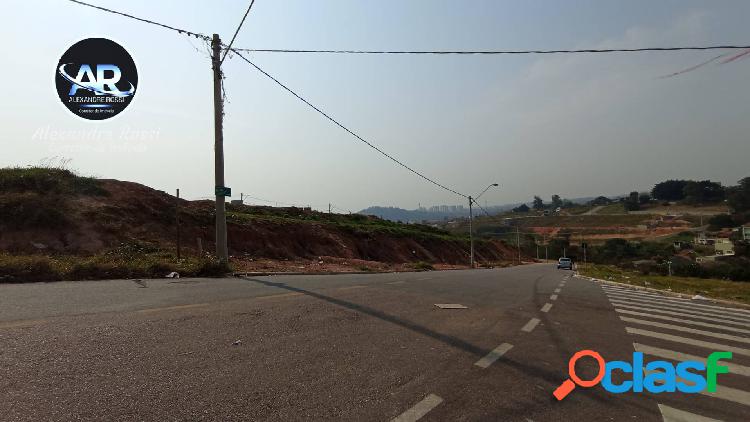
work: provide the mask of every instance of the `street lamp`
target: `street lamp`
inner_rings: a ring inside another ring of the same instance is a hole
[[[492,187],[498,187],[500,184],[494,183],[485,188],[476,198],[468,197],[469,203],[469,207],[470,219],[469,223],[470,243],[470,267],[474,268],[475,264],[474,255],[474,250],[473,227],[472,225],[473,221],[473,204],[480,197],[488,190]]]

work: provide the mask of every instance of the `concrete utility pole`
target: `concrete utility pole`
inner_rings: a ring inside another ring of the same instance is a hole
[[[215,165],[216,211],[215,221],[216,231],[216,254],[219,260],[224,263],[228,262],[227,231],[225,208],[225,198],[223,190],[225,185],[224,174],[223,131],[223,117],[222,76],[220,59],[221,47],[221,41],[218,34],[213,34],[212,43],[212,61],[214,89],[215,148]]]
[[[472,204],[473,200],[471,196],[468,197],[469,203],[469,222],[470,244],[470,268],[474,268],[474,250],[473,229],[472,223],[473,217],[473,211]]]
[[[177,258],[178,262],[181,258],[181,235],[180,212],[180,202],[179,204],[180,196],[180,189],[176,189],[176,215],[177,237],[176,246]]]
[[[519,264],[521,264],[522,263],[521,258],[520,238],[520,236],[519,228],[517,225],[516,227],[517,246],[518,252],[518,256]]]

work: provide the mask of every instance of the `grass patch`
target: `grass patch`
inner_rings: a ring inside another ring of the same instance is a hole
[[[76,194],[98,196],[105,196],[109,193],[102,188],[100,180],[90,177],[83,177],[67,169],[51,167],[18,167],[0,168],[0,192],[7,193],[17,193],[30,192],[47,195],[52,194]]]
[[[467,236],[463,234],[455,234],[442,229],[420,224],[406,224],[355,214],[348,215],[338,214],[329,214],[314,212],[297,212],[293,209],[273,210],[259,209],[247,207],[236,207],[227,212],[228,220],[239,224],[250,224],[254,221],[267,221],[277,223],[315,224],[327,225],[352,234],[365,236],[375,234],[381,234],[396,237],[405,237],[417,239],[467,240]]]
[[[418,261],[420,262],[417,262],[412,265],[413,269],[417,270],[418,271],[430,271],[434,270],[434,266],[429,263],[422,261]]]
[[[578,269],[579,273],[590,277],[644,287],[665,290],[692,295],[698,294],[707,297],[712,298],[732,300],[750,304],[750,282],[730,281],[725,280],[688,277],[653,275],[643,275],[638,272],[625,270],[614,266],[588,264],[584,269],[582,265]]]
[[[220,277],[230,272],[232,268],[209,257],[186,257],[177,262],[176,257],[170,252],[155,250],[136,252],[134,247],[126,246],[104,253],[86,257],[65,256],[13,255],[0,253],[0,283],[42,282],[68,280],[91,280],[145,278],[163,278],[172,271],[178,272],[182,277]]]

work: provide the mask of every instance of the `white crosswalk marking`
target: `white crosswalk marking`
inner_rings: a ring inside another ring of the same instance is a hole
[[[619,296],[609,296],[611,301],[627,302],[632,303],[651,306],[660,306],[675,310],[699,312],[706,315],[710,315],[722,318],[734,320],[750,324],[750,319],[733,314],[725,313],[717,311],[709,311],[695,308],[687,304],[681,305],[670,303],[663,303],[650,300],[635,298],[631,298],[617,295]]]
[[[750,412],[750,360],[750,314],[749,310],[672,297],[649,292],[602,284],[602,288],[620,319],[626,325],[625,330],[632,337],[634,350],[646,355],[646,361],[667,360],[675,363],[686,361],[705,361],[713,351],[732,351],[733,357],[720,362],[729,369],[729,373],[718,377],[718,389],[713,393],[706,391],[700,393],[707,400],[714,401],[717,409],[734,406],[730,412]],[[703,422],[716,421],[705,408],[697,407],[686,394],[684,405],[677,401],[678,408],[658,404],[663,420],[667,422]]]
[[[677,409],[660,404],[658,404],[664,422],[722,422],[719,420],[702,416],[689,412]]]
[[[738,342],[750,344],[750,338],[745,338],[726,334],[710,332],[711,331],[700,330],[676,325],[650,321],[639,319],[621,316],[620,319],[626,322],[671,330],[684,332],[697,335],[711,337]]]
[[[686,324],[728,331],[732,331],[746,334],[750,334],[750,330],[732,327],[729,327],[725,325],[714,324],[691,320],[687,319],[677,318],[634,311],[619,309],[616,306],[615,311],[622,314],[646,317],[653,319],[658,319],[667,321],[680,322]]]
[[[724,306],[710,305],[697,302],[689,299],[685,299],[656,294],[648,294],[633,292],[621,289],[605,289],[608,295],[622,295],[647,299],[651,299],[664,302],[669,302],[677,304],[688,305],[692,307],[710,310],[715,310],[733,314],[743,317],[750,318],[750,311],[743,309],[723,307]]]
[[[748,327],[747,323],[718,318],[694,312],[683,311],[677,312],[656,308],[641,306],[643,305],[635,305],[631,303],[610,299],[610,302],[617,308],[633,309],[645,312],[649,312],[668,315],[688,317],[694,319],[702,319],[718,323],[741,326],[742,327]]]
[[[701,361],[705,360],[707,356],[697,356],[656,347],[644,345],[639,343],[633,343],[634,347],[637,352],[641,352],[645,354],[675,361],[686,361],[688,360]],[[726,362],[722,364],[729,367],[731,373],[750,377],[750,367],[736,364],[730,362]]]

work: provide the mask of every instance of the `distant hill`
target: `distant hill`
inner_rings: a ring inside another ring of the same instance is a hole
[[[469,212],[468,207],[453,211],[449,210],[443,211],[437,211],[433,208],[447,208],[446,206],[441,206],[411,210],[395,207],[372,206],[358,212],[358,214],[371,215],[392,221],[409,222],[435,222],[455,218],[468,217]],[[491,215],[508,211],[522,204],[520,203],[514,203],[486,207],[482,207]],[[579,204],[583,204],[595,198],[593,197],[585,197],[569,199],[574,203]],[[479,207],[475,207],[474,212],[478,217],[484,213]],[[454,205],[448,208],[456,208]]]

